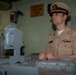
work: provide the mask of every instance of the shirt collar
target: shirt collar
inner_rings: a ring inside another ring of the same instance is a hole
[[[72,29],[71,28],[67,26],[66,26],[65,30],[61,33],[66,33],[64,34],[69,33],[71,32],[68,32]],[[56,30],[54,34],[54,35],[58,35],[58,31]]]

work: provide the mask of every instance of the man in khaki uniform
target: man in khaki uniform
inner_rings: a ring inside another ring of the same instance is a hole
[[[56,27],[56,31],[49,36],[48,44],[46,50],[46,51],[40,53],[39,55],[39,59],[42,60],[50,59],[59,58],[76,58],[76,30],[75,30],[71,28],[66,25],[67,20],[71,15],[71,10],[68,5],[64,4],[66,3],[59,2],[55,2],[57,3],[53,3],[50,8],[51,12],[50,13],[52,18],[52,22]]]

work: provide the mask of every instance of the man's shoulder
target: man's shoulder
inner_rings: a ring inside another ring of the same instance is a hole
[[[71,27],[69,27],[69,32],[72,36],[76,36],[76,29],[75,29]]]
[[[76,32],[76,29],[75,29],[71,27],[67,26],[66,30],[70,32]]]
[[[76,32],[76,29],[75,29],[71,27],[69,27],[70,31],[75,32]]]
[[[56,33],[56,31],[55,31],[51,33],[50,32],[49,37],[50,37],[55,35]]]

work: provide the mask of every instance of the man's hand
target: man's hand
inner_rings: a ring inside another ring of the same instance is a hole
[[[43,52],[39,54],[39,59],[42,60],[46,60],[46,53]]]
[[[46,57],[48,60],[56,58],[52,53],[48,53],[47,52]]]

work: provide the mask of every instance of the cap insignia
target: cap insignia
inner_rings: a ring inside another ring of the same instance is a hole
[[[52,7],[52,10],[54,10],[58,7],[57,6],[55,3]]]

